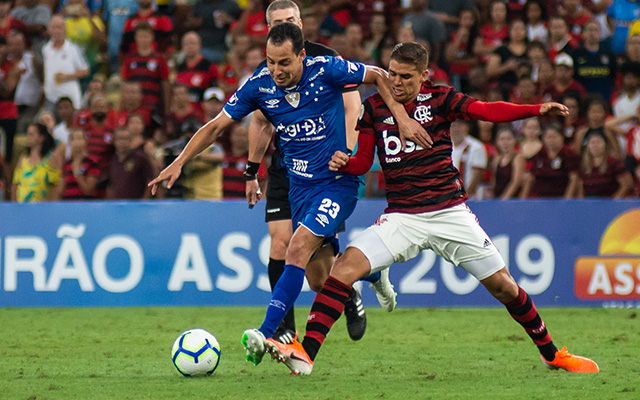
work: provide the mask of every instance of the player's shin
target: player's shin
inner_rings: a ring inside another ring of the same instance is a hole
[[[284,266],[284,271],[273,291],[272,297],[266,312],[265,320],[259,330],[263,333],[266,338],[270,338],[273,334],[290,308],[295,302],[303,286],[305,270],[294,265],[288,264]]]
[[[518,286],[518,294],[516,298],[509,302],[503,302],[513,319],[519,323],[525,330],[539,350],[542,356],[549,361],[553,361],[557,348],[553,343],[551,337],[548,332],[545,324],[538,313],[535,305],[524,289]]]
[[[326,281],[319,293],[316,296],[307,321],[306,332],[302,345],[312,361],[314,360],[332,326],[344,311],[345,304],[353,288],[331,276]]]

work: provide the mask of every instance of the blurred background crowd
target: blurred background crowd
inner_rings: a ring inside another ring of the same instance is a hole
[[[198,128],[218,114],[228,99],[265,58],[267,0],[6,0],[0,0],[0,190],[2,199],[20,202],[91,199],[145,199],[151,197],[146,183],[176,157]],[[555,100],[569,106],[570,116],[560,119],[534,118],[509,124],[457,121],[452,125],[453,157],[471,198],[524,198],[639,197],[640,191],[640,2],[628,0],[300,0],[305,39],[333,47],[343,58],[387,67],[394,44],[417,40],[430,50],[429,79],[435,83],[452,86],[480,100],[532,104]],[[243,172],[247,161],[248,121],[241,121],[223,134],[219,141],[187,164],[177,185],[161,192],[159,198],[186,199],[244,198]],[[365,197],[384,197],[384,183],[378,166],[366,175]],[[363,99],[376,89],[363,84],[359,89]],[[259,177],[266,186],[267,156]]]

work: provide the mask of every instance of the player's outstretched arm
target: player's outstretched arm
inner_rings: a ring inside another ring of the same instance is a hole
[[[190,159],[208,147],[215,142],[220,132],[231,124],[233,120],[227,116],[222,111],[214,119],[210,121],[198,130],[175,160],[171,164],[161,171],[159,175],[148,184],[151,189],[151,194],[155,195],[157,191],[158,185],[164,181],[168,181],[167,188],[171,188],[180,175],[183,165]]]
[[[378,92],[396,119],[399,130],[402,148],[405,149],[406,140],[410,140],[418,144],[424,148],[431,148],[433,143],[432,139],[424,129],[419,122],[409,117],[403,105],[393,99],[391,92],[389,79],[386,71],[378,67],[367,65],[365,77],[363,83],[373,83],[376,85]]]
[[[467,112],[471,118],[481,120],[497,123],[508,122],[531,117],[544,115],[561,116],[568,116],[568,108],[562,104],[554,102],[549,102],[541,104],[523,105],[502,101],[492,102],[475,101],[469,105]]]

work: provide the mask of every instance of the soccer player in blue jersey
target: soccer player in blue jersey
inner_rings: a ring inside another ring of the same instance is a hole
[[[184,163],[214,142],[221,131],[258,108],[275,127],[282,153],[281,160],[286,167],[290,182],[290,200],[292,207],[292,221],[295,228],[286,256],[284,272],[274,289],[263,323],[260,328],[245,331],[242,341],[247,351],[247,360],[257,365],[266,352],[265,338],[270,338],[301,291],[305,274],[312,289],[322,287],[327,273],[316,269],[305,271],[312,256],[325,245],[331,245],[336,253],[338,245],[335,235],[339,227],[354,210],[357,198],[358,181],[355,176],[329,170],[327,166],[335,151],[347,152],[343,101],[340,89],[349,84],[374,83],[392,111],[398,125],[416,131],[402,136],[408,137],[417,132],[429,138],[418,122],[409,118],[402,104],[393,100],[386,72],[380,68],[326,56],[306,58],[301,30],[296,24],[284,23],[271,28],[267,40],[267,67],[257,71],[238,92],[231,97],[221,113],[197,132],[180,155],[149,184],[154,194],[161,182],[168,181],[167,187],[171,187],[178,178]],[[257,171],[246,171],[246,178],[251,180]],[[260,140],[270,140],[269,136]]]

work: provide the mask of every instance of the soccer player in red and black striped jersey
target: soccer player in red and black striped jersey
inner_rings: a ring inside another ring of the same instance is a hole
[[[343,256],[336,261],[321,291],[317,294],[308,319],[304,341],[286,345],[271,339],[266,339],[266,345],[273,357],[285,363],[293,374],[311,374],[314,360],[331,327],[342,313],[353,283],[361,277],[418,256],[422,250],[429,249],[475,276],[497,300],[504,304],[512,318],[520,323],[540,351],[544,365],[553,369],[561,368],[574,372],[598,372],[598,365],[593,361],[556,348],[532,300],[510,275],[500,254],[465,203],[467,197],[459,172],[451,163],[452,143],[448,127],[457,119],[477,119],[495,122],[504,122],[540,115],[567,115],[568,108],[558,103],[524,105],[502,102],[487,103],[476,100],[450,87],[436,86],[427,80],[428,53],[419,43],[401,43],[394,48],[389,67],[389,79],[394,100],[404,104],[408,114],[421,123],[433,141],[433,148],[424,148],[410,141],[402,145],[394,118],[377,93],[365,101],[359,124],[358,152],[352,157],[337,151],[329,164],[329,169],[359,175],[371,168],[376,148],[385,177],[388,207],[375,223],[349,244]]]

